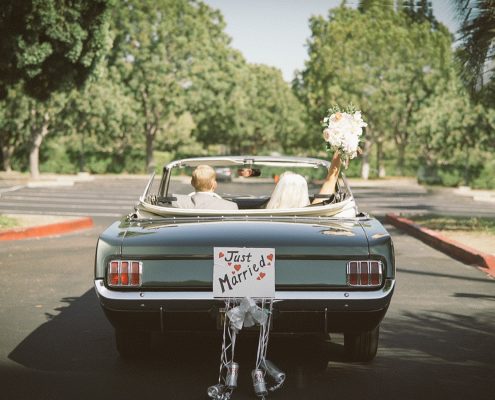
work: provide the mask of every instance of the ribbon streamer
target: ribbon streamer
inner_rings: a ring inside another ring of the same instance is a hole
[[[207,391],[208,396],[214,400],[229,400],[237,384],[237,376],[232,379],[233,367],[238,375],[239,366],[234,360],[236,337],[243,327],[260,326],[256,365],[252,373],[255,394],[263,400],[269,391],[272,392],[281,387],[285,380],[285,373],[280,370],[270,361],[266,358],[273,305],[273,299],[261,299],[261,307],[251,298],[246,298],[239,300],[225,299],[225,317],[223,323],[223,337],[218,384],[209,387]],[[274,385],[267,388],[264,381],[265,374],[274,381]]]

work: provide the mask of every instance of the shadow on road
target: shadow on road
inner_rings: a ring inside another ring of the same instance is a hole
[[[268,357],[287,373],[287,383],[282,389],[268,397],[275,399],[333,399],[344,398],[375,399],[462,398],[461,393],[483,399],[493,394],[494,354],[493,338],[494,324],[492,316],[474,313],[469,316],[444,313],[420,314],[410,312],[391,318],[386,318],[382,326],[379,354],[372,364],[344,363],[342,343],[332,343],[325,350],[309,338],[271,338]],[[15,393],[15,399],[132,399],[206,399],[205,389],[217,380],[220,346],[220,338],[209,335],[168,335],[154,338],[152,354],[139,361],[125,362],[119,358],[114,348],[113,331],[100,309],[93,290],[89,290],[82,297],[66,299],[67,305],[55,316],[50,316],[47,322],[34,331],[9,354],[9,359],[24,367],[0,367],[0,373],[5,379],[4,393]],[[241,367],[239,387],[233,399],[254,399],[249,374],[254,365],[257,339],[240,335],[235,356]],[[326,369],[321,367],[325,352],[330,361]]]

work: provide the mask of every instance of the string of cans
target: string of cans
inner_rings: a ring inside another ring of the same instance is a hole
[[[253,387],[256,396],[261,399],[265,399],[269,393],[279,389],[284,383],[286,376],[274,363],[266,359],[271,322],[273,311],[273,299],[260,299],[256,301],[250,298],[241,299],[225,299],[225,315],[223,321],[223,337],[221,351],[218,383],[208,388],[207,393],[210,398],[216,400],[229,400],[237,386],[239,374],[239,365],[235,360],[235,348],[237,335],[243,327],[259,325],[259,336],[256,363],[255,367],[251,372]],[[266,376],[271,381],[271,385],[267,385]]]

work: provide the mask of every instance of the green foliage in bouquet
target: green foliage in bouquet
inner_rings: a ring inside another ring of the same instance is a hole
[[[340,105],[336,104],[333,105],[328,109],[326,118],[322,120],[322,126],[326,128],[327,124],[323,122],[332,115],[338,113],[344,113],[353,114],[357,111],[359,111],[359,110],[352,102],[342,107]]]

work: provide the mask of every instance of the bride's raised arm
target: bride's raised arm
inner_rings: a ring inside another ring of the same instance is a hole
[[[341,165],[341,159],[338,151],[336,151],[333,156],[330,167],[329,167],[327,175],[323,184],[320,190],[319,194],[333,194],[335,191],[335,187],[338,177]],[[325,198],[315,198],[312,202],[312,204],[316,204],[325,201]]]

